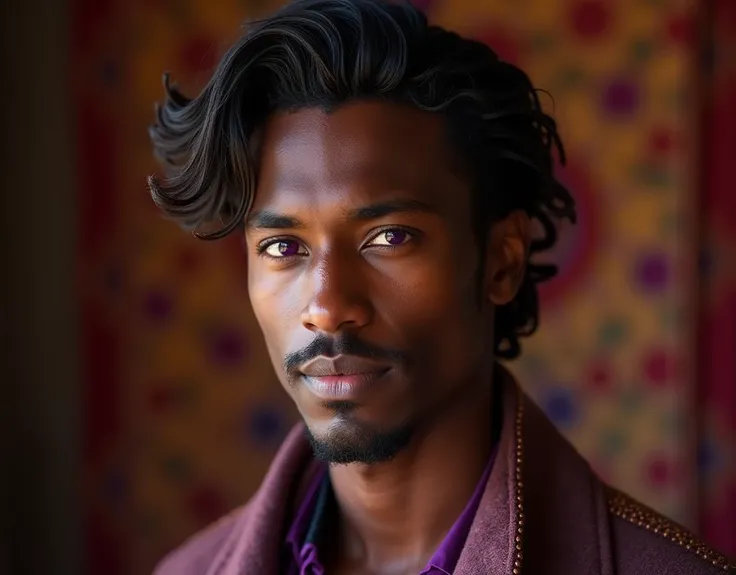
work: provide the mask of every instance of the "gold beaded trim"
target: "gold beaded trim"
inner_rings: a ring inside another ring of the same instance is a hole
[[[611,513],[631,523],[661,536],[694,553],[701,558],[709,562],[716,567],[728,571],[736,568],[727,558],[707,546],[687,530],[612,487],[608,487],[608,506]]]
[[[523,556],[522,553],[522,546],[524,522],[523,487],[523,475],[522,471],[523,463],[523,439],[522,435],[523,427],[524,403],[524,395],[520,387],[517,386],[518,394],[518,404],[516,416],[515,427],[516,442],[515,457],[516,464],[515,469],[515,503],[518,517],[515,534],[513,568],[513,575],[519,575]]]

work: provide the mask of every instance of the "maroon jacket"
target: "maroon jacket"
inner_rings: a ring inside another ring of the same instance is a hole
[[[700,542],[684,529],[601,482],[586,463],[530,399],[514,384],[506,385],[503,428],[496,461],[456,570],[456,575],[541,575],[682,575],[736,573],[736,568],[725,558]],[[278,575],[278,563],[285,530],[315,467],[300,424],[287,437],[257,493],[250,502],[185,543],[161,562],[154,575]]]

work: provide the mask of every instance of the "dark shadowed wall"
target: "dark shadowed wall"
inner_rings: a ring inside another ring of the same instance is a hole
[[[0,11],[0,57],[4,82],[0,91],[0,193],[2,197],[0,240],[0,348],[0,426],[3,452],[0,461],[0,574],[49,574],[76,575],[83,573],[80,531],[80,464],[78,442],[81,419],[76,337],[76,299],[74,295],[76,236],[76,192],[73,182],[74,150],[69,84],[69,12],[66,1],[42,0],[35,2],[3,2]]]

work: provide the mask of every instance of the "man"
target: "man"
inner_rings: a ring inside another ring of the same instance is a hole
[[[538,314],[537,283],[553,276],[554,269],[529,258],[554,244],[558,218],[575,218],[574,201],[553,176],[553,151],[565,159],[554,121],[540,109],[532,84],[520,69],[500,61],[488,47],[431,25],[410,5],[363,0],[301,0],[254,24],[225,56],[202,94],[191,101],[166,83],[168,97],[151,132],[154,149],[168,171],[166,181],[148,180],[153,198],[165,213],[207,240],[241,232],[247,245],[249,294],[275,370],[305,421],[288,436],[258,492],[249,503],[173,552],[156,570],[160,575],[214,574],[559,574],[712,573],[728,571],[728,562],[681,529],[600,482],[587,465],[524,394],[498,361],[519,356],[519,339],[535,330]],[[200,232],[214,221],[220,229]]]

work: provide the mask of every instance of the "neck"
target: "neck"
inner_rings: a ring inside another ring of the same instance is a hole
[[[340,555],[348,564],[359,565],[382,572],[421,571],[467,504],[488,462],[492,445],[492,387],[487,377],[483,382],[470,388],[462,399],[455,402],[451,411],[440,416],[426,432],[414,438],[410,446],[389,462],[372,465],[331,466],[330,476],[341,512]]]

